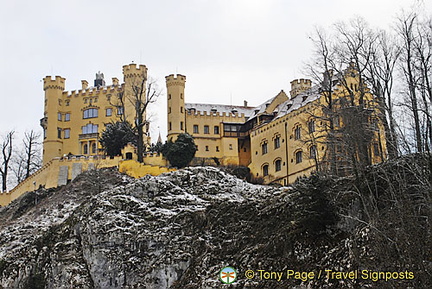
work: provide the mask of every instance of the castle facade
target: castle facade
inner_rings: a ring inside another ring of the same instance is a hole
[[[43,152],[43,165],[57,157],[62,157],[66,155],[83,156],[94,156],[100,154],[101,147],[98,140],[107,123],[124,120],[134,123],[136,116],[132,98],[136,96],[136,87],[143,89],[137,93],[145,94],[147,71],[146,65],[131,64],[123,66],[124,83],[120,83],[118,79],[114,77],[111,85],[106,85],[103,74],[98,72],[93,86],[89,86],[88,81],[82,79],[82,86],[80,90],[65,91],[65,78],[56,75],[54,79],[50,76],[45,77],[43,88],[45,92],[44,116],[40,121],[44,131]],[[144,141],[147,146],[151,140],[148,136],[148,125],[143,130],[146,136]]]
[[[309,79],[299,79],[291,82],[291,89],[289,97],[283,90],[257,107],[248,106],[246,100],[243,106],[185,102],[185,89],[186,77],[180,74],[166,76],[167,98],[167,111],[168,139],[175,140],[179,133],[188,133],[192,135],[198,148],[193,164],[198,165],[239,165],[249,167],[254,178],[262,178],[264,183],[278,183],[285,185],[292,183],[299,177],[306,176],[316,171],[334,169],[340,173],[344,171],[350,173],[353,167],[357,165],[352,163],[353,158],[371,164],[381,162],[386,159],[384,129],[380,121],[378,105],[374,97],[360,81],[358,76],[352,68],[348,68],[343,74],[327,76],[328,85],[319,84],[314,86]],[[344,135],[357,135],[357,138],[348,138]],[[332,99],[332,107],[329,106],[329,99]],[[358,114],[358,119],[352,117]]]

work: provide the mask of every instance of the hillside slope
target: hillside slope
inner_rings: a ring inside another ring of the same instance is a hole
[[[314,177],[301,180],[292,187],[284,188],[252,185],[214,168],[193,167],[156,177],[147,176],[137,181],[111,170],[90,171],[81,175],[71,184],[55,190],[40,190],[25,195],[0,211],[0,287],[5,288],[250,288],[432,288],[431,209],[431,176],[428,158],[413,155],[372,168],[360,181],[349,178]],[[218,278],[219,270],[228,265],[237,269],[238,280],[230,285],[224,285]],[[378,272],[398,272],[388,280],[379,280]],[[334,271],[358,273],[354,279],[347,276],[337,275]],[[286,270],[299,271],[300,276],[287,278]],[[284,274],[280,281],[263,278],[277,276],[276,271]],[[252,270],[256,275],[250,280],[245,277],[246,270]],[[302,272],[313,272],[316,276],[307,278]],[[326,270],[332,270],[335,274],[326,276]],[[275,273],[267,275],[260,269]]]

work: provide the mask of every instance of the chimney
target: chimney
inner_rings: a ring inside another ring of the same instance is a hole
[[[248,105],[248,103],[245,99],[244,101],[244,107],[247,107]]]
[[[119,85],[119,79],[115,77],[113,77],[112,80],[112,85],[116,86]]]
[[[84,90],[88,88],[88,81],[86,80],[81,80],[82,86],[82,90]]]

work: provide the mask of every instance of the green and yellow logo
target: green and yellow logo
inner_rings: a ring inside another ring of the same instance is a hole
[[[237,274],[236,270],[232,267],[225,267],[221,269],[219,273],[219,278],[223,284],[231,284],[235,282],[237,278]]]

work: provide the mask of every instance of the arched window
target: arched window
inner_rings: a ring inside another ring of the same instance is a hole
[[[296,126],[296,127],[294,131],[294,136],[295,140],[299,140],[301,137],[301,126],[300,125]]]
[[[311,133],[315,132],[315,120],[311,119],[308,123],[308,129],[309,133]]]
[[[268,147],[267,142],[263,142],[261,145],[262,149],[262,155],[267,154],[268,152]]]
[[[269,174],[269,165],[267,164],[265,164],[262,166],[262,170],[263,176],[268,176]]]
[[[282,162],[281,159],[278,159],[274,162],[275,168],[276,173],[277,171],[281,171]]]
[[[86,144],[84,144],[83,149],[83,154],[88,154],[88,145]]]
[[[96,143],[93,143],[92,146],[92,154],[96,154],[97,152],[97,150]]]
[[[83,111],[83,118],[85,119],[90,118],[94,118],[98,117],[98,110],[95,108],[89,108],[91,109],[87,109]]]
[[[295,153],[296,162],[297,164],[302,162],[302,151],[300,150]]]
[[[87,134],[98,133],[98,125],[94,124],[90,124],[92,123],[88,124],[82,127],[82,134]]]
[[[274,139],[274,149],[278,149],[280,146],[280,137],[281,136],[277,135],[276,136]]]
[[[311,159],[316,159],[317,155],[317,149],[315,145],[311,145],[313,146],[310,146],[309,151],[309,155]]]

